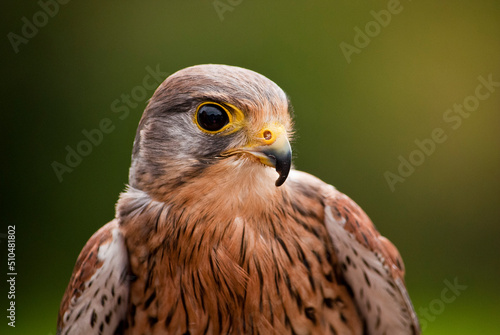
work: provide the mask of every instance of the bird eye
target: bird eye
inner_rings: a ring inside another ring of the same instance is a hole
[[[204,130],[211,132],[215,132],[219,131],[226,126],[229,122],[229,118],[228,113],[222,106],[215,104],[211,103],[207,103],[202,105],[198,107],[197,114],[197,122],[200,127]]]

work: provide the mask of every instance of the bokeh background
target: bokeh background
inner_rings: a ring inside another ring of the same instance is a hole
[[[500,82],[500,3],[496,1],[400,1],[311,1],[307,2],[230,0],[182,1],[73,1],[59,5],[58,12],[44,22],[42,5],[35,0],[2,4],[2,107],[1,116],[2,180],[2,235],[9,225],[16,225],[17,250],[16,329],[7,327],[6,236],[0,235],[2,279],[0,283],[1,320],[0,333],[54,335],[58,306],[79,252],[90,235],[114,216],[114,205],[126,182],[133,139],[140,116],[153,90],[140,87],[149,70],[158,68],[165,76],[190,65],[205,63],[223,63],[250,68],[273,79],[289,94],[295,107],[297,136],[293,146],[296,166],[320,177],[355,199],[371,217],[380,231],[397,245],[406,263],[408,290],[427,334],[499,334],[500,220],[500,86],[454,129],[442,118],[448,109],[474,95],[481,76]],[[447,138],[411,174],[391,190],[384,174],[388,171],[398,174],[399,155],[407,159],[417,147],[414,141],[429,138],[434,129],[442,128]],[[58,179],[52,165],[54,161],[64,164],[68,146],[74,149],[85,137],[81,131],[98,128],[102,119],[110,119],[114,128],[78,165]],[[393,5],[400,11],[378,31],[372,23],[369,44],[351,54],[349,63],[340,46],[342,42],[355,46],[356,27],[363,31],[376,13]],[[14,48],[9,40],[10,32],[22,37],[23,17],[33,23],[34,17],[41,26],[35,34]],[[459,283],[461,290],[441,296],[449,281]],[[112,108],[126,105],[122,95],[131,96],[126,117]]]

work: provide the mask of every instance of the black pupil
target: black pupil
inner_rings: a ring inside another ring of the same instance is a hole
[[[230,121],[227,114],[220,106],[208,104],[200,107],[198,111],[198,115],[197,116],[199,125],[204,129],[210,131],[216,131],[221,129]]]

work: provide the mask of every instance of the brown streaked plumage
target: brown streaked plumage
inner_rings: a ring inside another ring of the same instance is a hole
[[[242,68],[220,65],[199,65],[182,70],[167,78],[155,92],[140,122],[134,144],[128,187],[117,203],[116,218],[98,231],[82,250],[62,302],[58,320],[58,334],[420,334],[419,325],[404,284],[404,266],[397,249],[379,234],[366,214],[349,198],[315,177],[290,168],[291,154],[289,139],[293,130],[288,98],[276,84],[259,74]]]

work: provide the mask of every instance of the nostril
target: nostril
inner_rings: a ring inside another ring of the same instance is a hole
[[[272,139],[272,135],[273,136],[271,131],[267,130],[266,129],[263,133],[263,136],[265,140],[269,140]]]

